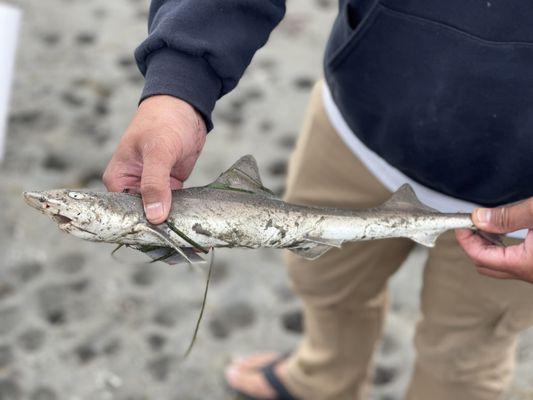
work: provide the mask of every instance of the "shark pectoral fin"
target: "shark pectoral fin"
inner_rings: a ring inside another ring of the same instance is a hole
[[[391,198],[384,203],[378,208],[381,210],[408,211],[421,211],[429,213],[439,213],[439,211],[428,206],[424,204],[419,200],[414,191],[412,187],[408,184],[403,184],[391,197]]]
[[[174,250],[186,260],[189,264],[193,264],[193,262],[186,253],[182,247],[180,247],[180,243],[175,242],[173,238],[169,236],[167,232],[160,227],[152,225],[144,224],[138,224],[135,229],[137,231],[143,231],[151,234],[160,239],[167,245]]]
[[[249,154],[241,158],[226,171],[219,176],[214,182],[206,186],[211,188],[242,191],[249,192],[269,197],[274,197],[274,193],[267,188],[263,186],[260,176],[255,158]]]
[[[430,248],[434,247],[438,238],[444,231],[437,231],[439,232],[425,233],[420,233],[409,237],[409,238],[417,243]]]
[[[205,263],[206,261],[191,248],[181,248],[182,252],[188,257],[186,258],[182,255],[172,248],[166,247],[159,247],[145,252],[143,252],[147,255],[152,259],[152,263],[160,261],[164,262],[170,265],[175,265],[192,262],[193,263]]]

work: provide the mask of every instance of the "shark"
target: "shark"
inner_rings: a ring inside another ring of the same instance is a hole
[[[215,248],[269,248],[288,249],[307,259],[314,260],[333,248],[341,248],[345,242],[397,238],[407,238],[424,246],[433,247],[438,237],[445,231],[462,228],[476,229],[469,213],[442,213],[421,203],[409,184],[402,185],[385,203],[372,208],[354,210],[294,204],[283,201],[263,185],[254,156],[248,155],[241,158],[213,182],[205,186],[173,191],[170,214],[165,222],[157,226],[150,223],[145,216],[140,195],[129,193],[116,193],[69,189],[24,192],[24,197],[27,204],[48,216],[57,223],[59,229],[84,240],[112,243],[140,250],[155,260],[165,261],[170,264],[202,261],[202,255]]]

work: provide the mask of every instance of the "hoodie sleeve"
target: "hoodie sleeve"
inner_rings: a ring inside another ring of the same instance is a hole
[[[163,94],[183,99],[192,105],[203,115],[209,130],[213,128],[211,114],[217,100],[235,87],[256,51],[266,43],[270,33],[283,17],[285,10],[285,0],[152,0],[149,19],[149,36],[136,50],[135,55],[137,63],[146,80],[141,101],[151,96]]]

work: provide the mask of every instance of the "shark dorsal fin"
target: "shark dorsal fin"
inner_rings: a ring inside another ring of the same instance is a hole
[[[232,165],[228,170],[223,173],[211,184],[208,187],[220,189],[244,191],[271,197],[275,195],[268,189],[263,186],[259,173],[256,161],[254,157],[250,155],[245,155]]]
[[[420,201],[416,195],[412,187],[408,184],[404,184],[392,195],[390,199],[383,203],[380,209],[393,210],[416,211],[414,210],[421,211],[431,213],[440,212],[428,206],[427,206]]]

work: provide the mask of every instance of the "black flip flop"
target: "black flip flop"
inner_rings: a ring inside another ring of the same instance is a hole
[[[276,400],[299,400],[291,394],[275,373],[274,369],[278,363],[286,358],[286,356],[283,356],[268,364],[260,369],[261,372],[270,385],[277,395]],[[239,400],[267,400],[262,398],[253,397],[237,391]]]

